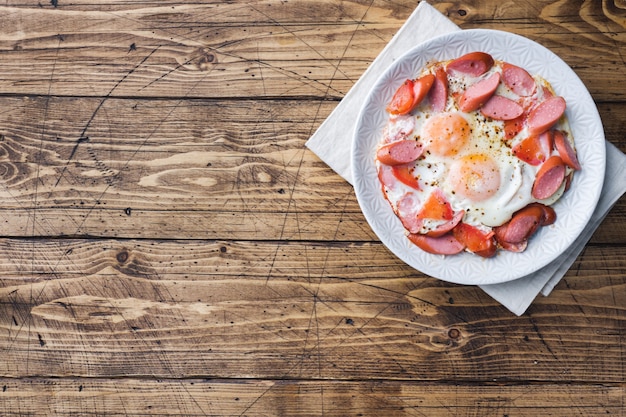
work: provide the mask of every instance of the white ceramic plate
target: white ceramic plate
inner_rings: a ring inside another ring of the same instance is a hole
[[[352,166],[355,192],[362,210],[369,224],[380,239],[395,255],[414,268],[426,274],[452,283],[479,285],[499,283],[517,279],[532,273],[553,261],[574,242],[589,220],[597,204],[603,184],[605,168],[605,141],[603,127],[595,103],[582,82],[569,66],[548,49],[526,38],[506,32],[491,30],[476,29],[460,31],[438,37],[417,46],[395,61],[376,82],[364,104],[358,119],[352,145]],[[426,253],[410,242],[401,223],[382,194],[375,166],[375,151],[388,116],[385,107],[400,84],[408,78],[413,78],[429,63],[455,58],[473,51],[483,51],[491,54],[495,59],[509,62],[524,68],[532,74],[538,74],[551,83],[557,95],[563,96],[567,104],[566,112],[573,134],[582,170],[575,173],[570,190],[554,206],[558,218],[554,225],[541,228],[532,238],[525,252],[519,253],[501,251],[493,258],[485,259],[470,253],[447,256]]]

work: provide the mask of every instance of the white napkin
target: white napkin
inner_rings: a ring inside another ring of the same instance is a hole
[[[347,181],[352,184],[350,155],[353,130],[346,127],[355,125],[361,105],[369,92],[369,88],[395,59],[411,48],[433,37],[461,29],[425,1],[421,1],[416,9],[388,44],[329,116],[307,142],[306,146],[316,154]],[[576,242],[557,260],[531,275],[506,283],[479,286],[488,294],[516,315],[522,315],[540,292],[546,297],[571,266],[609,210],[626,190],[626,156],[613,145],[607,142],[607,154],[605,183],[600,200],[590,222]]]

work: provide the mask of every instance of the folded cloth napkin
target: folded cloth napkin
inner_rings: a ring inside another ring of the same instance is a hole
[[[436,36],[456,31],[461,29],[425,1],[421,1],[416,9],[388,44],[329,116],[307,142],[306,146],[315,153],[341,176],[352,184],[350,155],[353,131],[361,106],[369,92],[369,88],[394,60],[413,47]],[[577,240],[564,254],[552,263],[532,274],[510,282],[479,286],[488,294],[516,315],[522,315],[540,292],[546,297],[571,266],[610,209],[626,190],[626,156],[613,145],[607,142],[607,157],[604,187],[597,207],[590,221]]]

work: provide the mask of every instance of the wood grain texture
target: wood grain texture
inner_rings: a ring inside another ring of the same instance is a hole
[[[408,267],[381,244],[362,216],[352,188],[304,145],[415,9],[416,0],[276,1],[19,1],[9,0],[0,5],[0,348],[0,413],[4,416],[472,416],[501,417],[550,415],[558,417],[624,415],[626,270],[626,199],[622,197],[549,297],[539,295],[524,315],[516,317],[477,287],[448,284]],[[626,5],[620,1],[432,1],[432,5],[462,28],[494,28],[524,35],[552,49],[575,70],[595,98],[609,141],[626,152],[626,88],[623,81],[626,51]]]
[[[392,417],[411,415],[436,417],[459,416],[491,416],[514,415],[519,416],[558,415],[563,409],[574,410],[578,415],[591,416],[622,415],[624,388],[596,385],[585,387],[553,384],[508,386],[495,384],[478,388],[472,385],[418,384],[409,382],[383,381],[360,382],[346,381],[283,381],[215,380],[191,379],[186,381],[155,379],[129,379],[117,382],[99,379],[53,379],[33,378],[17,381],[8,379],[0,380],[0,398],[5,414],[26,416],[46,414],[60,416],[89,416],[100,415],[96,410],[108,410],[107,416],[183,416],[194,417],[219,415],[236,416],[292,416],[296,417],[320,415],[342,417],[348,416],[377,417],[382,415]]]
[[[0,216],[0,236],[78,236],[167,238],[176,239],[267,239],[369,241],[376,239],[362,215],[352,188],[303,144],[336,106],[336,102],[284,100],[166,100],[26,97],[0,97],[0,107],[6,110],[0,114],[0,198],[4,199]],[[606,124],[607,139],[625,151],[626,143],[622,133],[626,125],[626,105],[607,102],[599,107]],[[597,242],[625,243],[626,230],[621,220],[626,206],[622,198],[593,239]]]
[[[624,248],[589,247],[548,299],[538,298],[525,317],[515,318],[476,287],[448,285],[418,273],[390,255],[381,245],[336,245],[212,242],[62,240],[36,243],[12,240],[3,242],[0,270],[0,328],[7,336],[0,347],[5,360],[0,367],[0,374],[18,378],[45,374],[49,376],[118,377],[129,375],[163,378],[192,375],[205,378],[256,378],[257,374],[273,379],[390,379],[524,382],[545,380],[583,383],[592,377],[607,382],[619,382],[625,370],[622,355],[626,275],[623,266]]]
[[[19,94],[113,96],[170,97],[174,96],[220,98],[248,96],[259,97],[283,97],[306,96],[342,98],[415,8],[415,2],[345,2],[329,4],[310,0],[287,2],[250,1],[243,3],[120,2],[107,4],[55,1],[57,5],[38,3],[5,4],[0,9],[4,35],[0,41],[0,92]],[[433,5],[463,28],[481,27],[506,30],[524,35],[550,48],[575,69],[597,100],[624,100],[623,89],[612,88],[621,71],[626,53],[623,12],[619,2],[611,1],[580,3],[572,0],[522,2],[489,0],[461,2],[431,1]],[[597,56],[602,56],[602,72],[597,69]]]

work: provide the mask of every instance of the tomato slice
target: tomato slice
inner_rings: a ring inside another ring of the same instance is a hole
[[[494,235],[494,232],[485,232],[469,224],[461,222],[453,229],[452,233],[458,241],[465,245],[468,250],[483,257],[490,257],[495,255],[497,247]]]
[[[537,166],[544,162],[550,155],[552,151],[553,141],[553,135],[551,131],[547,131],[537,135],[530,136],[517,143],[512,149],[513,153],[520,159],[532,165]]]
[[[387,107],[388,112],[395,115],[403,115],[408,113],[421,103],[421,102],[428,94],[435,80],[435,76],[432,74],[427,74],[416,80],[407,79],[396,91]]]
[[[451,206],[440,189],[435,189],[429,196],[417,216],[420,219],[449,220],[450,220],[455,216]]]
[[[504,125],[505,139],[509,140],[515,137],[522,129],[524,124],[525,114],[522,115],[514,119],[504,121]]]
[[[427,74],[414,81],[413,89],[414,91],[414,95],[413,108],[420,104],[427,95],[432,87],[435,80],[435,75],[431,74]]]
[[[392,167],[392,171],[394,176],[400,181],[406,185],[418,190],[422,189],[421,188],[417,179],[413,174],[412,169],[415,164],[405,164],[401,165],[396,165]]]
[[[415,99],[414,84],[414,80],[407,79],[397,90],[394,95],[387,107],[387,111],[392,114],[400,115],[409,113],[413,108],[414,103]]]

